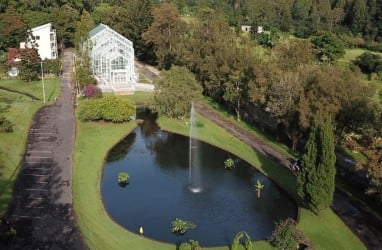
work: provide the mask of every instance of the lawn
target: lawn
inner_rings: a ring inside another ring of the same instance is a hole
[[[29,129],[31,125],[34,114],[44,105],[42,101],[36,100],[22,94],[6,91],[0,89],[0,113],[8,118],[14,125],[12,133],[0,133],[0,211],[0,215],[5,213],[12,195],[13,185],[19,169],[18,168],[24,153]],[[25,88],[31,95],[35,93],[28,83],[16,81],[14,87],[11,80],[0,80],[0,86],[12,86],[16,90],[23,90],[23,83],[26,87]],[[46,93],[50,95],[52,100],[57,97],[59,89],[59,81],[52,79]]]
[[[131,131],[136,125],[132,122],[125,124],[91,123],[84,123],[78,122],[75,150],[73,181],[74,207],[82,233],[86,242],[91,249],[176,249],[175,245],[160,243],[138,235],[137,232],[131,232],[124,229],[113,221],[107,214],[104,208],[100,191],[100,180],[105,157],[109,149]],[[221,128],[202,117],[197,117],[203,126],[198,129],[198,137],[205,141],[231,152],[258,167],[258,169],[271,178],[295,197],[295,178],[288,172],[254,151],[247,145],[228,134]],[[302,209],[299,227],[310,237],[316,249],[366,249],[363,245],[334,213],[329,209],[318,216]],[[177,121],[162,116],[159,121],[161,128],[173,132],[187,135],[189,128],[185,121]],[[254,249],[273,249],[265,241],[255,242]],[[216,249],[230,249],[226,246],[213,248]]]
[[[31,96],[39,100],[43,100],[43,93],[42,82],[41,80],[33,81],[29,83],[19,79],[10,79],[6,80],[0,80],[0,87],[6,88],[8,90],[26,94]],[[58,95],[59,91],[59,84],[60,78],[44,78],[44,84],[45,90],[46,102],[50,102],[55,100]]]

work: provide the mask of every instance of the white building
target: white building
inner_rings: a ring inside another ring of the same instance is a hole
[[[106,25],[101,24],[90,31],[89,36],[90,58],[91,58],[93,74],[98,83],[98,87],[104,92],[112,92],[120,94],[125,94],[134,93],[137,85],[136,83],[137,77],[135,71],[135,61],[133,43],[129,40],[116,32]]]
[[[37,47],[39,56],[42,60],[49,59],[57,59],[58,55],[57,45],[56,30],[52,29],[52,23],[48,23],[43,25],[33,28],[30,30],[32,37],[29,41],[25,43],[25,42],[20,43],[20,48],[31,48],[32,46],[32,41],[36,47]]]

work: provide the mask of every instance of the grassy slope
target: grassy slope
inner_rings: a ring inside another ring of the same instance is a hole
[[[0,133],[0,214],[3,214],[6,210],[12,194],[13,184],[18,172],[18,168],[24,152],[29,129],[34,115],[43,105],[42,101],[34,101],[29,97],[19,94],[2,90],[0,90],[0,113],[4,114],[14,125],[14,131],[11,133]],[[39,92],[41,94],[41,86],[38,82],[26,83],[21,81],[1,80],[0,85],[19,91],[23,91],[37,97]],[[46,93],[52,101],[58,95],[59,89],[59,79],[49,79],[47,86]],[[37,83],[40,88],[37,88]]]

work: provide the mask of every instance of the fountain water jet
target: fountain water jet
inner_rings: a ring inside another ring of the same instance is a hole
[[[195,109],[193,101],[191,105],[190,120],[190,125],[189,148],[189,179],[188,188],[191,192],[195,193],[199,193],[203,190],[201,181],[200,164],[199,143],[197,139],[194,137],[196,137],[197,129],[195,115]]]

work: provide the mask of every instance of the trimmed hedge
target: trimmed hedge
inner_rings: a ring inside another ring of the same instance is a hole
[[[135,108],[134,104],[125,98],[120,97],[116,96],[107,96],[97,99],[85,99],[79,103],[78,112],[78,117],[80,121],[93,121],[102,120],[117,123],[130,121],[135,114]]]

